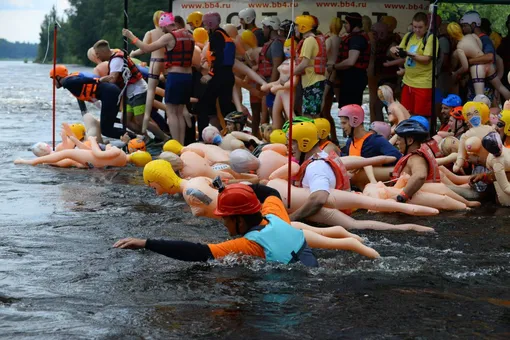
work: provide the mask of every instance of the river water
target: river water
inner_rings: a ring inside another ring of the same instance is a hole
[[[51,85],[48,75],[50,66],[0,61],[0,153],[0,276],[0,337],[8,339],[103,339],[234,338],[321,339],[344,338],[364,339],[429,338],[439,339],[464,338],[510,339],[510,225],[509,210],[491,205],[471,211],[443,213],[436,217],[422,218],[401,215],[355,213],[355,218],[378,219],[393,223],[414,222],[436,227],[437,233],[424,235],[411,232],[359,232],[383,257],[374,261],[346,252],[317,251],[321,269],[307,269],[300,266],[269,265],[259,260],[230,258],[205,264],[183,263],[146,251],[123,251],[110,248],[117,239],[129,236],[178,239],[199,242],[219,242],[227,238],[227,232],[219,222],[193,217],[182,199],[177,197],[158,197],[143,184],[141,169],[134,168],[99,170],[58,169],[45,166],[13,166],[13,159],[34,157],[27,148],[35,142],[51,140]],[[74,97],[60,89],[57,99],[57,123],[79,121],[80,115]],[[71,71],[89,69],[77,67]]]

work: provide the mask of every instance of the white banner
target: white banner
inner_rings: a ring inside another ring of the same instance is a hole
[[[356,12],[370,17],[375,24],[381,16],[387,15],[394,16],[398,21],[397,33],[405,34],[415,12],[429,12],[429,0],[409,0],[405,1],[393,0],[384,1],[378,0],[356,1],[341,0],[337,1],[300,1],[295,1],[294,10],[295,16],[300,15],[306,12],[319,18],[320,25],[319,29],[324,33],[329,31],[329,22],[334,15],[343,18],[348,12]],[[256,22],[257,26],[261,26],[260,22],[264,16],[278,16],[280,20],[288,19],[292,20],[292,1],[251,1],[245,0],[228,1],[173,0],[173,14],[182,16],[186,20],[187,15],[194,11],[205,13],[213,11],[219,12],[222,18],[222,24],[231,23],[239,26],[238,12],[245,8],[253,8],[256,12],[257,17]]]

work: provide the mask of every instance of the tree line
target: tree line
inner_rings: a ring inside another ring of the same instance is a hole
[[[14,42],[10,42],[4,39],[0,39],[0,59],[33,59],[37,56],[38,44],[34,43]]]
[[[88,50],[98,39],[107,39],[112,47],[123,48],[123,40],[121,31],[124,26],[124,0],[69,0],[70,8],[66,10],[65,17],[58,17],[54,6],[45,17],[40,29],[40,41],[36,61],[42,62],[46,53],[47,45],[50,44],[45,63],[52,62],[53,58],[53,33],[55,20],[60,26],[57,32],[57,62],[62,63],[68,63],[90,65],[87,55]],[[129,29],[142,38],[146,31],[154,28],[152,18],[155,11],[160,10],[168,10],[169,0],[130,0],[128,8],[128,23]]]
[[[48,52],[45,62],[51,62],[53,58],[53,31],[55,20],[59,23],[58,35],[57,58],[58,62],[91,65],[86,54],[88,49],[99,39],[105,39],[109,41],[111,46],[122,48],[123,42],[121,33],[124,23],[124,0],[69,0],[70,7],[66,12],[65,18],[58,17],[55,8],[48,13],[41,25],[40,38],[40,43],[37,50],[36,62],[42,62],[49,44]],[[438,12],[444,20],[450,21],[457,20],[468,10],[477,10],[484,17],[491,21],[493,30],[503,35],[508,34],[505,24],[509,6],[505,5],[448,4],[440,4]],[[152,17],[156,10],[168,10],[169,0],[130,0],[128,9],[129,19],[128,27],[141,39],[145,32],[153,28]],[[0,48],[0,53],[8,53],[9,49]]]

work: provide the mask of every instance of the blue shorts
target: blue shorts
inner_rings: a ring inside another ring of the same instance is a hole
[[[271,92],[266,95],[266,106],[270,108],[272,108],[274,104],[275,96],[272,92]]]
[[[168,73],[166,82],[165,91],[165,103],[177,105],[185,104],[189,103],[193,88],[192,74],[182,73]]]

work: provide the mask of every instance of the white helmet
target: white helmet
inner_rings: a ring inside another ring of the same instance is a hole
[[[278,17],[274,16],[269,16],[271,17],[266,17],[261,21],[262,25],[268,26],[272,28],[275,31],[279,29],[281,23]]]
[[[242,19],[247,23],[245,24],[250,24],[255,21],[256,15],[255,10],[251,8],[246,8],[242,10],[241,10],[238,15],[240,19]]]
[[[465,13],[460,20],[460,24],[466,24],[470,25],[474,22],[476,26],[479,27],[481,26],[481,17],[479,13],[475,11],[469,11]]]

